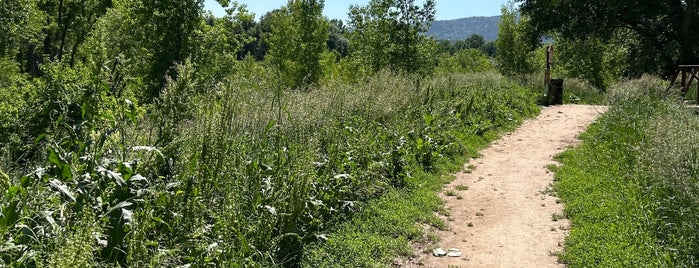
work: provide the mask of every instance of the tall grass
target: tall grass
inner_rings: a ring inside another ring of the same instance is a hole
[[[561,259],[573,267],[599,266],[612,267],[693,267],[697,265],[698,247],[697,232],[698,216],[699,166],[697,162],[697,146],[695,138],[699,136],[699,118],[684,106],[678,98],[665,95],[665,83],[650,76],[637,80],[628,81],[612,87],[609,98],[612,105],[609,111],[583,135],[583,144],[578,148],[565,152],[560,157],[564,166],[556,172],[557,181],[556,188],[566,205],[566,214],[571,218],[573,226]]]
[[[410,77],[383,72],[354,84],[329,81],[306,92],[286,90],[267,74],[268,69],[252,61],[243,61],[235,66],[240,69],[216,81],[201,79],[187,63],[178,67],[179,78],[168,82],[158,103],[144,108],[126,99],[96,92],[92,99],[94,110],[84,110],[82,117],[84,128],[80,133],[55,142],[41,168],[27,171],[30,175],[9,177],[11,187],[2,189],[2,255],[0,265],[16,266],[51,265],[73,258],[76,265],[179,266],[299,266],[310,245],[324,241],[328,232],[369,206],[371,200],[425,183],[412,174],[437,171],[440,161],[469,153],[504,127],[510,126],[537,112],[533,93],[494,74],[450,75],[431,78]]]

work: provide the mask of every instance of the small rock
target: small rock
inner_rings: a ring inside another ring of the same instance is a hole
[[[463,254],[462,253],[459,249],[455,248],[450,248],[447,253],[446,256],[451,257],[459,257]]]
[[[435,257],[439,257],[446,256],[447,254],[447,253],[444,249],[440,248],[436,248],[438,249],[433,250],[433,254]]]

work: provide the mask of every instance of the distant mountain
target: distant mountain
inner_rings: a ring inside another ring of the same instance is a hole
[[[498,31],[498,23],[500,19],[500,16],[492,16],[490,17],[473,17],[457,19],[453,20],[435,21],[432,23],[431,27],[427,33],[427,35],[433,36],[438,40],[463,40],[469,37],[473,34],[478,34],[484,37],[485,41],[493,41],[497,39]]]

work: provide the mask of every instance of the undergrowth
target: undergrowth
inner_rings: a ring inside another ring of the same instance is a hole
[[[502,130],[537,112],[532,92],[491,73],[441,76],[430,78],[409,77],[383,72],[356,84],[328,82],[306,91],[289,91],[267,77],[268,68],[249,60],[235,64],[241,70],[215,80],[200,78],[187,62],[177,68],[178,80],[169,79],[158,101],[143,107],[127,95],[111,95],[108,86],[54,67],[52,83],[34,85],[37,91],[69,92],[73,95],[47,95],[44,110],[54,121],[29,147],[39,156],[21,165],[3,163],[0,192],[0,266],[20,267],[49,266],[104,266],[115,265],[139,267],[168,266],[245,266],[284,267],[336,265],[361,266],[386,264],[392,257],[409,254],[407,241],[421,237],[419,223],[440,226],[440,222],[429,214],[441,206],[435,194],[443,182],[444,164],[472,153]],[[4,159],[16,159],[18,150],[0,156]],[[352,227],[361,221],[363,229]]]
[[[676,98],[665,93],[665,86],[660,80],[648,77],[615,85],[610,92],[611,109],[581,135],[583,142],[580,147],[566,151],[557,157],[564,165],[557,169],[555,189],[565,204],[565,212],[572,222],[572,229],[566,241],[566,250],[559,256],[561,261],[572,267],[696,267],[699,254],[699,242],[696,231],[699,223],[699,168],[696,139],[699,135],[699,118],[689,110]]]

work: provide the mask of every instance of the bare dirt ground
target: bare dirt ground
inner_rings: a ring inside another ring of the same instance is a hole
[[[450,230],[435,232],[440,239],[437,245],[445,250],[456,248],[463,252],[460,257],[436,257],[422,245],[414,249],[420,256],[405,266],[412,267],[565,267],[558,263],[555,253],[561,251],[564,239],[569,228],[569,221],[559,218],[563,213],[563,207],[550,193],[553,176],[545,166],[556,163],[552,157],[577,143],[576,136],[607,109],[600,106],[564,105],[543,108],[541,113],[537,118],[529,120],[513,132],[492,143],[490,147],[481,151],[482,156],[467,163],[465,172],[458,173],[455,180],[444,188],[441,195],[445,200],[449,214],[446,218]]]

